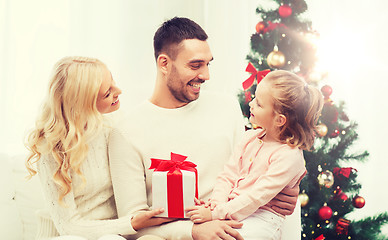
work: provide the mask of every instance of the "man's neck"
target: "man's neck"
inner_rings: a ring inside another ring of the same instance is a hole
[[[163,94],[159,94],[156,92],[154,92],[151,97],[150,100],[151,103],[157,106],[162,108],[173,109],[179,108],[184,106],[188,104],[189,103],[184,103],[177,100],[171,96],[167,96]]]

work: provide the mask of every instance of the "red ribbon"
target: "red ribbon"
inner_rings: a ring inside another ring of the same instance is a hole
[[[245,71],[253,74],[247,79],[243,82],[243,89],[246,90],[252,86],[256,77],[257,77],[257,85],[270,71],[269,69],[261,71],[257,71],[253,64],[249,62],[247,66]]]
[[[244,95],[245,93],[245,104],[248,104],[252,99],[251,92],[249,91],[245,91]]]
[[[267,27],[263,29],[263,34],[268,33],[266,32],[272,31],[277,28],[280,27],[286,28],[287,30],[287,26],[282,23],[273,23],[270,21],[268,21],[267,26]]]
[[[351,221],[343,218],[340,218],[337,223],[336,226],[336,233],[338,234],[342,234],[346,235],[348,234],[348,230],[350,222]]]
[[[316,240],[324,240],[325,238],[323,234],[320,235],[320,236],[315,239]]]
[[[168,217],[184,217],[183,191],[182,170],[190,171],[195,173],[195,180],[196,184],[195,193],[195,197],[198,198],[198,180],[197,169],[195,168],[197,165],[191,162],[184,160],[188,157],[183,155],[172,153],[171,151],[171,160],[166,160],[151,158],[151,165],[149,169],[156,169],[153,171],[167,171],[167,196],[168,206],[174,206],[168,209]]]
[[[353,169],[357,171],[356,169],[350,167],[346,168],[342,168],[336,167],[334,168],[333,169],[333,173],[338,177],[342,177],[349,178],[350,175]]]

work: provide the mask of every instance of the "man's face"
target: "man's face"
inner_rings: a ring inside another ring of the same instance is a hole
[[[192,101],[196,100],[199,96],[201,85],[203,83],[207,80],[209,80],[209,64],[213,59],[208,43],[197,39],[186,39],[180,44],[176,59],[171,62],[171,67],[167,77],[167,86],[173,98],[179,103],[178,105],[182,106]]]

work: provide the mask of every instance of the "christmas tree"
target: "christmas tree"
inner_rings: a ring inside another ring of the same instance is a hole
[[[350,147],[358,139],[357,125],[354,121],[350,121],[345,111],[345,102],[336,103],[330,99],[333,89],[328,85],[322,85],[327,74],[316,69],[316,53],[317,47],[314,40],[319,38],[319,34],[313,30],[311,22],[303,18],[303,14],[307,11],[308,7],[304,0],[274,0],[273,2],[276,8],[269,9],[259,6],[256,10],[259,17],[255,32],[251,37],[251,51],[247,56],[248,64],[246,71],[250,73],[250,77],[243,82],[243,89],[238,95],[239,100],[244,116],[248,118],[249,114],[249,108],[248,104],[254,96],[257,84],[270,70],[281,69],[291,71],[305,79],[307,83],[315,86],[321,89],[325,102],[319,122],[316,141],[312,151],[304,153],[308,173],[301,183],[300,187],[301,191],[299,197],[302,208],[302,228],[301,239],[355,239],[359,240],[384,239],[388,238],[382,235],[380,228],[388,222],[388,213],[383,213],[357,221],[350,219],[347,214],[365,206],[365,199],[359,195],[361,184],[357,182],[357,170],[351,167],[351,161],[366,161],[369,155],[367,151],[363,151],[356,153],[350,153]],[[247,128],[253,127],[247,124]]]

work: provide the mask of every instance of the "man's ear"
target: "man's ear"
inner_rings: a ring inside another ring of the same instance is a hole
[[[282,114],[278,114],[276,117],[275,123],[277,127],[282,127],[284,124],[285,126],[285,124],[287,120],[286,116]]]
[[[157,66],[161,71],[164,75],[165,74],[168,72],[168,63],[170,62],[170,58],[165,54],[160,54],[157,59]]]

